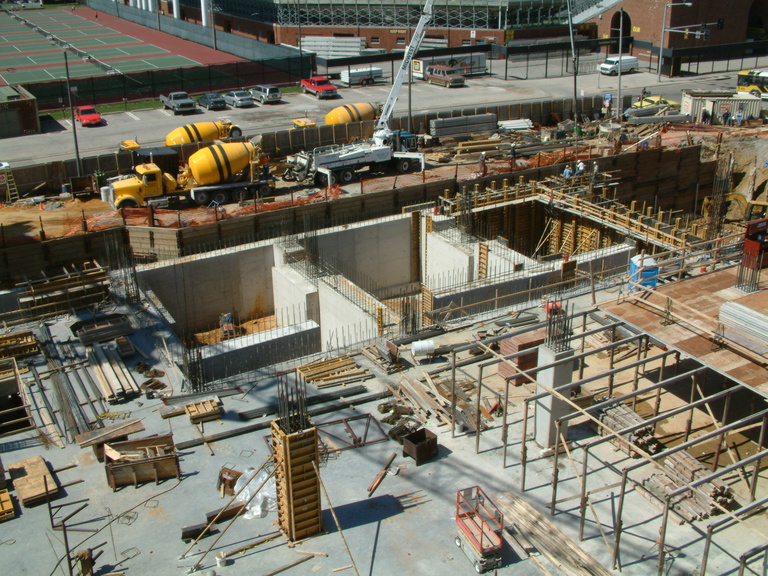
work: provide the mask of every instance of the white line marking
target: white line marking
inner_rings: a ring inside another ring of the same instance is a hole
[[[135,115],[134,114],[130,112],[126,112],[127,115],[131,118],[137,121],[140,121],[140,118]]]

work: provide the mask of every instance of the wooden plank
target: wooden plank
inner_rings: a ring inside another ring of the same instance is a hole
[[[106,426],[100,429],[86,432],[75,436],[74,438],[81,448],[91,446],[96,444],[109,442],[115,438],[134,433],[140,432],[145,430],[143,423],[137,419],[133,419],[119,423]]]
[[[46,482],[48,489],[48,494],[52,497],[56,495],[59,489],[55,478],[48,468],[46,461],[40,456],[35,456],[8,466],[8,471],[12,479],[16,494],[23,506],[27,507],[46,500]]]

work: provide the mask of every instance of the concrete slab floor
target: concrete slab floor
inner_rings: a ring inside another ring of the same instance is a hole
[[[326,532],[289,549],[282,537],[234,557],[227,566],[216,567],[215,554],[241,546],[276,529],[276,512],[250,521],[240,517],[214,545],[228,523],[219,523],[219,532],[202,539],[185,559],[179,559],[188,546],[180,540],[181,527],[205,522],[205,514],[226,505],[215,488],[220,467],[258,467],[268,456],[264,430],[214,443],[212,456],[202,446],[180,452],[183,478],[122,488],[113,493],[107,485],[103,468],[90,450],[71,444],[62,449],[44,449],[36,433],[26,432],[0,439],[0,455],[5,466],[40,453],[55,470],[77,465],[58,474],[59,484],[69,484],[51,504],[59,505],[87,498],[88,506],[66,523],[72,528],[96,532],[69,531],[68,536],[72,551],[101,544],[96,575],[118,570],[130,574],[186,574],[212,545],[199,573],[231,576],[265,574],[300,558],[299,550],[327,553],[328,557],[313,557],[285,574],[353,574],[355,570],[332,571],[352,563],[330,513],[328,500],[323,496],[323,522]],[[395,442],[388,441],[341,452],[321,466],[321,476],[360,575],[431,575],[475,573],[472,564],[456,546],[455,499],[457,490],[479,484],[492,499],[499,500],[505,492],[519,493],[521,483],[520,442],[522,431],[520,404],[510,417],[508,467],[502,468],[501,430],[499,418],[481,436],[479,453],[475,454],[475,436],[462,434],[452,439],[449,431],[430,425],[438,435],[439,458],[417,467]],[[52,529],[45,504],[23,509],[16,503],[18,517],[0,525],[0,557],[13,574],[41,576],[68,573],[59,560],[64,554],[63,532]],[[551,518],[546,507],[552,495],[552,457],[542,457],[531,442],[524,497],[572,540],[578,542],[580,484],[573,471],[582,467],[578,443],[594,435],[592,430],[583,425],[570,427],[572,461],[567,455],[560,456],[556,514]],[[590,451],[588,484],[591,494],[582,549],[609,568],[621,469],[633,460],[607,442]],[[632,489],[624,506],[621,554],[622,574],[629,576],[655,574],[661,512]],[[668,524],[665,575],[695,575],[700,566],[707,520],[693,525]],[[710,552],[708,574],[734,573],[738,555],[761,540],[755,536],[764,526],[750,523],[721,532]],[[157,412],[162,402],[142,398],[113,407],[117,410],[130,410],[132,418],[141,418],[147,431],[134,437],[173,432],[176,442],[198,437],[186,416],[163,420]],[[246,398],[223,397],[226,418],[204,424],[206,435],[242,425],[233,412],[273,402],[275,390],[268,381],[260,383]],[[504,564],[497,574],[533,575],[543,573],[539,565],[552,574],[566,573],[543,556],[523,559],[508,542],[504,546]],[[367,498],[367,489],[393,451],[399,474],[386,476],[373,497]],[[316,418],[318,423],[362,413],[377,414],[375,402]],[[397,374],[365,382],[373,392],[382,388],[384,379],[397,380]],[[57,519],[71,513],[77,506],[60,508]]]

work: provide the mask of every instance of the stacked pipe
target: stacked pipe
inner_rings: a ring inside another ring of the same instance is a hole
[[[715,480],[699,486],[691,491],[685,493],[671,502],[672,509],[687,521],[703,520],[719,513],[721,507],[732,510],[736,504],[729,486]],[[693,481],[707,476],[711,473],[701,465],[698,460],[685,451],[681,451],[670,455],[664,461],[665,472],[654,474],[643,481],[643,486],[662,498],[673,491]]]
[[[628,428],[636,426],[642,423],[643,419],[627,405],[619,403],[605,408],[601,411],[598,417],[600,422],[604,424],[606,428],[618,432]],[[639,449],[650,454],[654,454],[660,452],[662,448],[661,444],[654,436],[654,430],[652,425],[646,425],[627,434],[620,434],[626,439]],[[630,455],[634,457],[638,455],[633,452]],[[622,442],[619,446],[626,447]]]

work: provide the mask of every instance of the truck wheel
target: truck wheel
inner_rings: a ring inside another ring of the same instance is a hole
[[[354,181],[355,177],[355,172],[351,169],[344,169],[338,172],[338,179],[340,183],[344,184],[348,184]]]
[[[195,191],[194,198],[195,203],[201,206],[207,206],[211,201],[211,196],[209,192],[205,191]]]
[[[458,547],[461,548],[462,542],[460,537],[458,536],[455,537],[455,542]]]
[[[395,161],[395,168],[398,173],[403,174],[408,173],[411,169],[411,160],[408,158],[401,158]]]
[[[305,87],[303,87],[303,93],[305,94],[309,93],[309,90]]]
[[[258,188],[257,193],[258,191],[258,197],[261,198],[269,196],[271,196],[273,192],[273,190],[271,186],[267,184],[261,184]]]
[[[223,190],[221,191],[217,191],[213,196],[212,200],[219,205],[223,205],[229,203],[230,196],[228,192]]]
[[[242,131],[239,127],[235,126],[232,126],[229,132],[229,136],[233,138],[238,138],[242,136]]]
[[[122,201],[117,205],[117,209],[119,210],[123,208],[137,208],[138,206],[137,202],[131,199],[127,199]]]
[[[483,568],[480,562],[475,562],[474,566],[477,573],[483,573]]]

